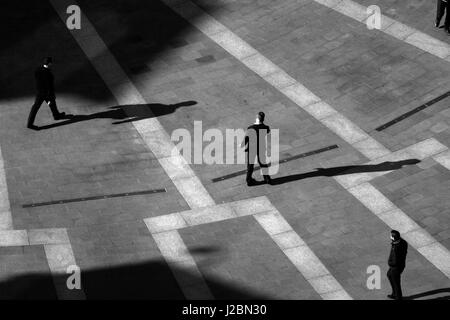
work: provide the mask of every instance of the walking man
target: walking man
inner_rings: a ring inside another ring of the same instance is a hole
[[[445,14],[444,30],[449,34],[450,34],[450,18],[448,10],[449,10],[449,4],[448,0],[437,0],[437,11],[435,25],[436,28],[439,28],[440,24],[440,22],[444,14]]]
[[[53,116],[55,120],[68,119],[72,118],[72,115],[67,115],[63,112],[58,111],[55,99],[54,84],[54,78],[50,68],[52,64],[52,57],[46,57],[42,66],[38,67],[35,72],[35,76],[37,91],[35,101],[31,109],[28,120],[27,127],[35,130],[40,129],[34,125],[35,118],[40,107],[43,102],[46,101],[50,108]]]
[[[402,300],[401,279],[401,274],[405,267],[407,251],[408,245],[406,241],[400,237],[400,233],[396,230],[391,230],[391,249],[388,261],[389,269],[387,273],[387,276],[390,282],[392,289],[392,293],[388,295],[388,299],[389,298],[397,300]]]
[[[264,180],[266,183],[271,184],[271,180],[268,171],[268,165],[266,161],[266,156],[267,146],[266,139],[270,132],[270,127],[264,124],[264,120],[265,116],[264,112],[258,112],[255,123],[247,128],[247,131],[244,140],[240,146],[245,146],[247,170],[246,181],[248,186],[256,185],[256,181],[252,177],[255,161],[256,159],[260,166],[263,174]]]

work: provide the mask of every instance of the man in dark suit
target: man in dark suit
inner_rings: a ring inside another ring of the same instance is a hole
[[[449,34],[450,34],[450,25],[449,6],[449,1],[447,0],[437,0],[437,11],[435,25],[436,28],[439,28],[440,24],[440,22],[444,14],[445,14],[444,30]]]
[[[255,185],[256,181],[252,177],[253,172],[254,168],[255,159],[256,159],[262,170],[265,183],[271,184],[271,180],[268,174],[268,165],[266,161],[266,152],[267,148],[266,141],[266,136],[270,135],[270,130],[269,126],[265,125],[264,122],[265,115],[264,112],[259,112],[256,119],[255,123],[247,128],[247,130],[242,146],[245,146],[247,170],[246,181],[248,186]]]
[[[71,115],[67,115],[63,112],[58,111],[55,99],[54,84],[54,78],[50,68],[52,63],[52,58],[47,56],[44,60],[44,64],[36,69],[35,73],[35,77],[37,90],[35,101],[31,109],[28,120],[27,127],[31,129],[38,129],[38,127],[34,125],[34,121],[38,111],[42,103],[46,101],[50,108],[52,113],[55,120],[68,119],[74,117]]]
[[[387,273],[387,276],[390,282],[392,289],[392,293],[388,295],[389,298],[397,300],[402,300],[401,279],[401,274],[405,268],[408,245],[406,241],[400,237],[400,233],[396,230],[391,230],[391,249],[388,261],[389,269]]]

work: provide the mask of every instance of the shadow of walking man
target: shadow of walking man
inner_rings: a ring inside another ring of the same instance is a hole
[[[450,293],[450,288],[445,288],[441,289],[437,289],[409,296],[405,297],[404,296],[404,300],[414,300],[416,299],[434,295],[445,293]],[[450,295],[445,295],[447,296],[440,296],[427,299],[423,299],[426,300],[450,300]]]
[[[421,161],[417,159],[407,159],[403,160],[394,162],[389,162],[389,161],[378,164],[370,165],[356,165],[346,166],[327,168],[316,168],[316,171],[275,178],[272,179],[272,185],[277,185],[290,182],[304,179],[314,177],[324,176],[329,177],[343,175],[353,174],[357,173],[378,172],[388,171],[401,169],[404,165],[412,165],[416,164]]]
[[[76,115],[70,120],[39,127],[40,130],[49,129],[74,123],[96,119],[108,119],[118,120],[112,123],[115,124],[121,124],[140,120],[162,116],[173,113],[179,108],[182,107],[192,106],[198,103],[195,101],[187,101],[171,105],[157,104],[139,104],[116,106],[110,107],[109,110],[104,111],[87,115]]]

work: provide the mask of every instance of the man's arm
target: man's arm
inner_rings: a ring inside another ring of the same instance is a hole
[[[240,147],[243,148],[247,146],[249,142],[248,131],[248,129],[245,134],[244,138],[241,143]]]
[[[388,263],[389,267],[396,267],[397,265],[397,261],[396,252],[395,248],[391,248],[390,254],[388,259]]]

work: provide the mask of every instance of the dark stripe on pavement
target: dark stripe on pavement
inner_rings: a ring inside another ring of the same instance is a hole
[[[407,112],[400,116],[377,128],[374,130],[378,131],[381,131],[403,120],[436,103],[450,96],[450,90],[442,95],[418,107],[412,110]]]
[[[152,189],[154,190],[149,190],[125,193],[96,196],[87,197],[70,199],[52,201],[39,203],[26,204],[21,207],[26,208],[51,205],[62,204],[74,202],[78,202],[94,200],[98,200],[111,198],[122,197],[141,195],[151,194],[156,193],[162,193],[166,192],[166,189]]]

